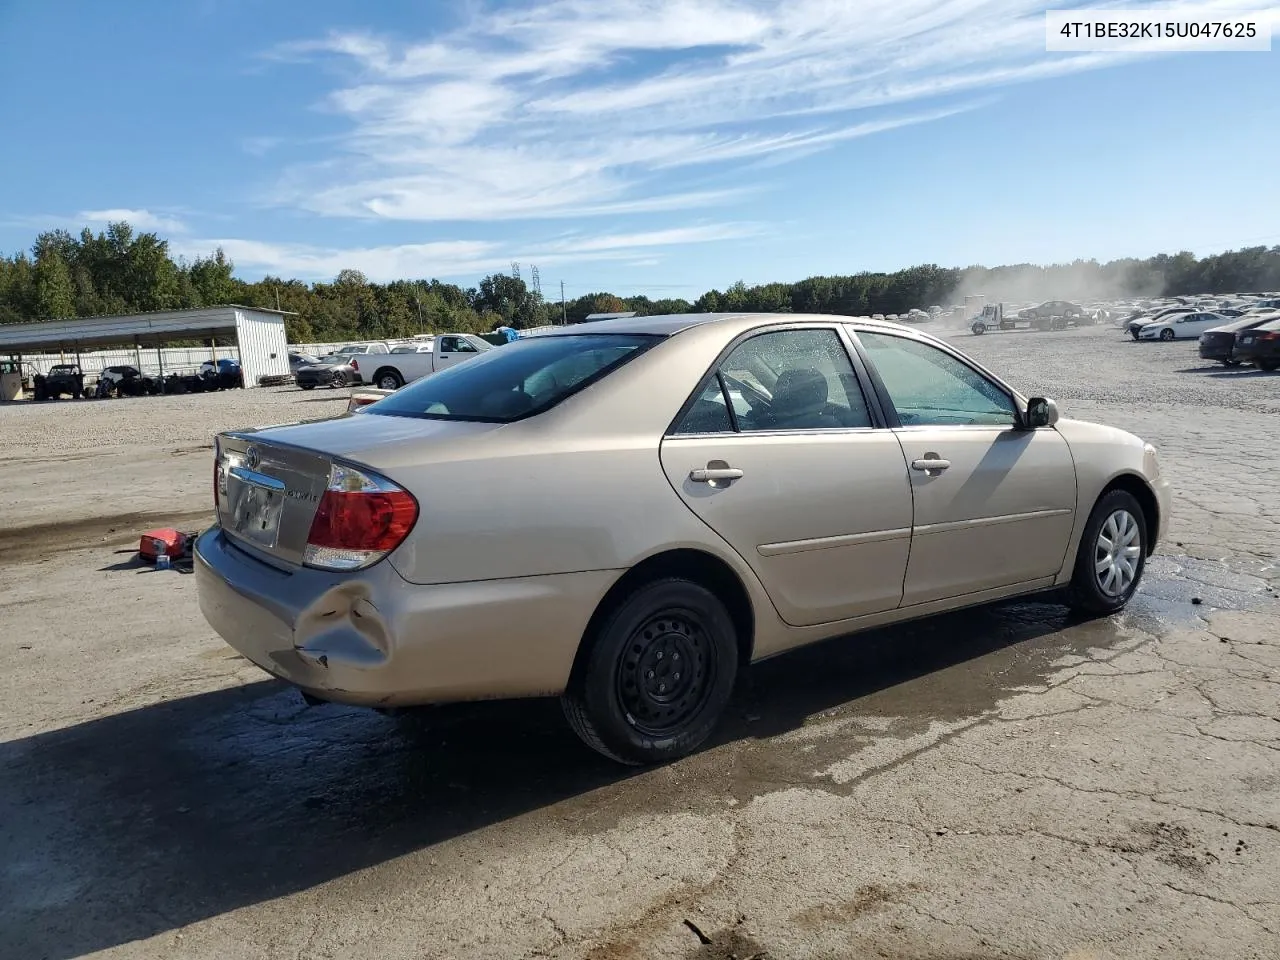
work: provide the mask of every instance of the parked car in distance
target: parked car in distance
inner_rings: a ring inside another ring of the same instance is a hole
[[[1018,318],[1040,323],[1042,327],[1046,324],[1052,325],[1053,319],[1060,319],[1064,321],[1077,320],[1086,316],[1086,311],[1080,306],[1072,302],[1057,300],[1051,300],[1034,307],[1026,308],[1019,311]],[[1058,326],[1066,326],[1064,322]]]
[[[1218,361],[1227,366],[1239,366],[1243,361],[1235,355],[1237,337],[1241,332],[1254,329],[1268,322],[1265,317],[1243,317],[1227,324],[1209,329],[1200,335],[1199,352],[1202,359]]]
[[[1143,326],[1139,330],[1138,339],[1142,341],[1158,340],[1167,341],[1178,339],[1198,339],[1201,334],[1212,328],[1223,325],[1228,321],[1216,313],[1198,312],[1172,315]]]
[[[1137,318],[1129,322],[1127,329],[1134,340],[1138,340],[1141,329],[1150,324],[1162,321],[1171,317],[1195,312],[1185,307],[1175,307],[1160,310],[1148,316]]]
[[[384,341],[369,342],[344,346],[334,351],[335,355],[356,356],[376,354],[388,354],[394,345]]]
[[[1051,399],[1022,395],[944,340],[910,327],[826,315],[681,315],[607,320],[526,338],[408,385],[357,414],[316,422],[224,433],[215,439],[215,525],[200,536],[194,554],[199,603],[211,626],[245,657],[316,699],[388,707],[482,698],[560,695],[568,722],[589,746],[626,764],[659,761],[688,753],[707,740],[746,664],[827,638],[1003,598],[1057,590],[1073,609],[1092,617],[1122,610],[1137,589],[1148,556],[1167,528],[1171,492],[1153,446],[1120,429],[1063,418]]]
[[[99,398],[134,396],[143,396],[159,391],[158,381],[144,375],[138,368],[131,365],[111,365],[100,371],[95,396]]]
[[[1251,362],[1260,370],[1273,371],[1280,367],[1280,319],[1272,319],[1250,330],[1244,331],[1237,335],[1235,347],[1235,357],[1243,362]]]
[[[353,365],[353,357],[349,355],[331,354],[308,364],[299,365],[294,371],[295,382],[302,390],[311,390],[319,386],[338,388],[361,383],[363,378]]]
[[[298,352],[289,352],[288,359],[291,373],[295,373],[299,367],[314,364],[319,362],[320,358],[314,356],[309,354]]]
[[[59,364],[51,367],[47,374],[35,374],[31,380],[35,400],[56,400],[67,394],[76,400],[84,396],[83,382],[84,373],[78,364]]]
[[[395,390],[407,383],[436,373],[493,349],[493,345],[477,336],[469,334],[442,334],[425,341],[393,347],[387,356],[374,358],[353,358],[352,367],[375,386],[387,390]]]
[[[199,369],[197,375],[204,380],[218,389],[228,389],[243,387],[243,377],[239,360],[232,358],[221,358],[215,362],[211,360],[204,362]]]

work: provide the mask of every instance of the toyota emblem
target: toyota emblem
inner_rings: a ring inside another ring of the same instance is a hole
[[[255,470],[259,467],[260,461],[260,454],[258,448],[250,446],[246,451],[244,462],[246,467],[251,470]]]

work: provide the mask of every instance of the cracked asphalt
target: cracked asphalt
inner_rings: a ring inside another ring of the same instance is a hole
[[[957,337],[959,344],[1027,391],[1055,396],[1066,414],[1118,424],[1156,442],[1177,489],[1172,527],[1129,611],[1116,618],[1081,623],[1050,602],[1011,602],[830,642],[753,668],[714,744],[694,757],[656,770],[621,770],[579,746],[551,701],[465,705],[392,718],[336,706],[312,708],[236,656],[200,620],[190,578],[137,567],[128,552],[143,527],[205,518],[209,469],[198,419],[286,419],[338,412],[343,395],[303,405],[298,392],[251,391],[180,405],[167,415],[160,400],[0,408],[0,434],[41,439],[0,448],[0,957],[15,958],[553,958],[557,960],[907,958],[1268,958],[1280,957],[1280,496],[1280,377],[1203,367],[1192,344],[1138,344],[1104,329]]]

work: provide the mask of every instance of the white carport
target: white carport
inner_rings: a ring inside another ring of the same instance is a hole
[[[257,387],[262,377],[289,375],[288,347],[284,321],[287,312],[239,305],[225,305],[196,309],[82,318],[0,326],[0,355],[21,359],[23,354],[58,352],[78,358],[82,351],[126,347],[155,349],[163,373],[162,346],[184,340],[196,340],[209,345],[211,359],[217,359],[216,339],[235,339],[246,387]]]

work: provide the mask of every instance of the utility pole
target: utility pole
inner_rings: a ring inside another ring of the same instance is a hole
[[[561,289],[561,293],[562,325],[567,325],[564,288],[563,279],[560,283]]]

